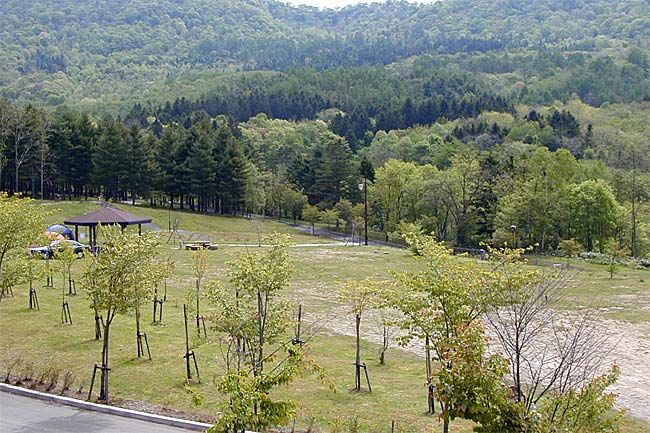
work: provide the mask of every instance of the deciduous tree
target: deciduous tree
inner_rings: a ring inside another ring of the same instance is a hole
[[[0,192],[0,284],[1,286],[5,277],[4,272],[4,261],[10,258],[18,258],[26,256],[26,247],[33,243],[37,243],[45,240],[43,235],[44,221],[44,217],[46,213],[42,207],[35,204],[33,200],[16,196],[9,197],[6,193]]]
[[[270,393],[274,387],[287,384],[314,366],[305,359],[301,342],[291,340],[282,342],[282,338],[290,322],[290,305],[282,299],[280,292],[288,284],[293,268],[288,249],[288,236],[275,234],[269,239],[270,248],[263,252],[253,253],[247,252],[239,254],[236,260],[230,263],[230,288],[218,283],[212,283],[207,295],[214,309],[210,316],[213,330],[217,332],[224,347],[224,355],[227,368],[226,374],[216,380],[218,390],[227,395],[229,400],[223,406],[223,410],[215,426],[210,431],[217,433],[242,432],[247,429],[262,431],[271,426],[280,426],[285,424],[295,415],[296,403],[289,401],[276,401]]]
[[[154,234],[138,235],[122,229],[118,226],[104,226],[102,230],[105,241],[100,255],[87,257],[87,265],[82,277],[82,281],[87,293],[91,309],[103,311],[104,325],[102,352],[100,393],[99,399],[108,403],[110,399],[109,377],[110,363],[109,351],[110,347],[110,328],[117,314],[124,314],[132,311],[146,299],[149,299],[157,283],[163,278],[166,268],[164,260],[159,257],[159,238]]]

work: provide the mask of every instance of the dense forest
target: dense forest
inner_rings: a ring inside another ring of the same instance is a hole
[[[323,219],[351,230],[362,214],[364,196],[358,185],[368,183],[370,227],[388,237],[410,224],[458,247],[479,247],[482,243],[532,245],[542,252],[556,251],[564,240],[575,238],[585,249],[603,252],[617,245],[637,257],[650,257],[650,91],[649,87],[650,9],[646,1],[548,0],[533,3],[448,0],[426,5],[389,1],[334,10],[291,6],[270,0],[104,1],[39,1],[33,2],[7,1],[0,18],[0,190],[58,199],[102,196],[115,200],[145,199],[157,205],[224,214],[253,213],[306,219],[318,210]]]
[[[296,7],[271,0],[157,0],[35,1],[5,0],[0,18],[0,95],[20,102],[58,105],[66,101],[85,109],[113,113],[126,109],[135,100],[160,103],[193,93],[196,98],[214,88],[247,78],[237,71],[267,70],[282,71],[304,67],[319,70],[353,66],[394,65],[415,61],[417,68],[428,63],[489,75],[501,88],[529,103],[551,103],[556,99],[569,99],[574,92],[586,103],[631,102],[649,95],[643,81],[647,74],[650,33],[650,8],[645,0],[610,2],[603,0],[546,0],[541,2],[448,0],[429,4],[413,4],[403,1],[355,5],[338,10]]]

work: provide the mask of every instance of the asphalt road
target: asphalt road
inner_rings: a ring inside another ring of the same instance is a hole
[[[0,433],[120,433],[124,432],[133,433],[188,433],[188,430],[126,418],[114,415],[84,410],[50,403],[39,400],[3,392],[0,392]]]

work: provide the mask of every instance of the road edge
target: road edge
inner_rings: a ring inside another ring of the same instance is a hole
[[[112,406],[94,403],[63,396],[58,396],[3,383],[0,383],[0,391],[22,396],[38,399],[58,404],[75,407],[81,409],[94,411],[134,419],[180,428],[193,431],[205,431],[210,428],[212,424],[203,423],[160,415],[153,414]]]

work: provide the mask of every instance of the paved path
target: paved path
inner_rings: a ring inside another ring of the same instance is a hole
[[[188,433],[188,430],[107,414],[54,404],[22,396],[0,392],[0,432],[5,433],[116,433],[126,432],[141,433]]]

